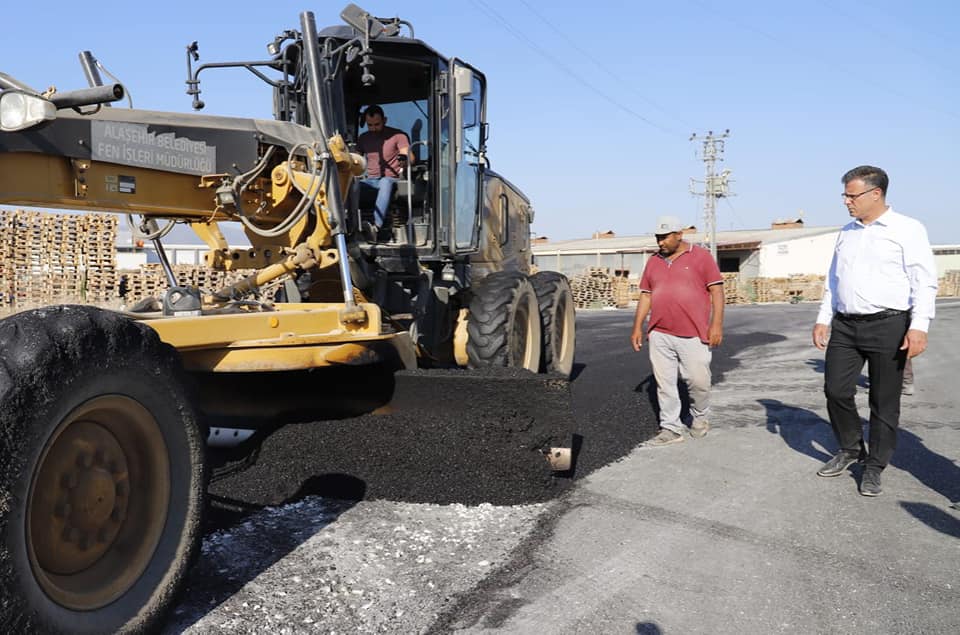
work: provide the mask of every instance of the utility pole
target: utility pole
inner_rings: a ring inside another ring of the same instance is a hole
[[[725,169],[718,175],[715,171],[716,161],[723,161],[725,140],[730,134],[729,128],[719,135],[714,135],[713,131],[708,131],[706,137],[700,138],[695,132],[690,136],[690,141],[698,141],[702,139],[702,158],[706,167],[705,181],[700,181],[690,178],[690,190],[691,194],[705,197],[704,213],[705,229],[705,241],[708,245],[713,258],[717,260],[716,231],[717,224],[716,217],[716,199],[732,195],[729,191],[729,187],[731,170]],[[694,190],[697,183],[703,184],[704,188],[702,192]]]

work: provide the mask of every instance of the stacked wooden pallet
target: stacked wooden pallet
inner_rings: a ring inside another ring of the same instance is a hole
[[[112,215],[98,215],[83,216],[86,227],[82,247],[84,270],[84,296],[87,301],[93,303],[106,303],[115,300],[119,294],[116,252],[116,241],[119,217]]]
[[[613,290],[613,279],[606,268],[593,267],[582,274],[573,276],[570,280],[571,290],[576,308],[599,308],[616,306]]]
[[[142,265],[139,270],[119,273],[117,269],[116,246],[118,217],[110,214],[63,214],[14,210],[0,210],[0,311],[6,312],[62,303],[86,303],[115,308],[123,304],[129,306],[146,297],[161,297],[170,284],[159,264]],[[252,272],[248,271],[223,272],[192,265],[179,265],[172,267],[179,286],[199,286],[206,293],[236,282]],[[122,288],[126,297],[119,297]],[[273,297],[271,291],[263,297]]]
[[[101,302],[111,298],[115,277],[115,250],[117,219],[110,215],[92,215],[62,214],[16,210],[2,210],[0,217],[0,306],[22,309],[54,303],[84,301]]]
[[[624,276],[614,276],[612,280],[612,287],[614,303],[617,308],[624,308],[628,306],[630,302],[635,300],[635,294],[639,293],[637,286],[639,282],[630,279]]]
[[[775,302],[785,302],[805,300],[821,300],[824,286],[824,276],[804,275],[783,278],[756,278],[752,281],[755,301],[760,303]]]
[[[161,298],[170,285],[160,263],[151,263],[140,266],[139,270],[121,273],[125,281],[126,294],[125,302],[128,306],[150,297]],[[172,269],[178,286],[196,286],[206,293],[218,290],[226,285],[234,283],[251,274],[252,270],[242,270],[227,272],[210,270],[204,267],[192,265],[174,265]]]
[[[126,291],[125,303],[130,305],[145,298],[158,297],[163,289],[168,288],[168,283],[160,263],[152,263],[139,266],[139,270],[121,274]]]
[[[938,297],[953,297],[960,296],[960,270],[948,270],[938,283]]]
[[[725,304],[742,304],[750,301],[741,290],[740,278],[740,274],[735,272],[722,273],[725,299]]]
[[[13,304],[15,291],[14,286],[15,276],[12,258],[12,241],[8,238],[14,229],[14,220],[11,213],[0,210],[0,310],[8,309]]]

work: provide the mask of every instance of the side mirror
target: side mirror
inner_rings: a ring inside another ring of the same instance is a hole
[[[454,101],[455,119],[457,123],[455,129],[455,159],[459,164],[463,159],[464,129],[476,124],[468,124],[466,103],[474,101],[465,97],[471,94],[473,79],[473,72],[468,68],[458,65],[453,68]],[[472,117],[476,121],[476,109],[474,106]]]

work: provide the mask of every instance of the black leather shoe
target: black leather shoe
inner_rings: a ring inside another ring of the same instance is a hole
[[[861,481],[860,488],[860,493],[864,496],[878,496],[882,493],[881,480],[881,474],[880,470],[874,469],[868,469],[864,471]]]
[[[850,454],[842,450],[823,465],[817,473],[821,477],[835,477],[844,473],[850,465],[858,461],[858,456]]]

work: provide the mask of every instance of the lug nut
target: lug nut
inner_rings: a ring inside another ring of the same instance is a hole
[[[119,472],[119,464],[117,460],[114,459],[109,461],[108,468],[111,473],[115,474]]]
[[[125,512],[123,510],[120,506],[115,506],[111,514],[111,519],[116,522],[120,522],[124,520],[125,516]]]
[[[126,496],[129,492],[129,486],[128,481],[124,480],[116,483],[116,492],[117,496],[122,496],[120,497]]]
[[[85,551],[89,548],[89,535],[85,532],[79,536],[78,546],[80,550]]]
[[[107,528],[101,528],[97,534],[97,538],[98,542],[103,543],[107,542],[109,535]]]
[[[61,480],[61,487],[65,489],[74,489],[77,485],[77,476],[73,473],[67,473],[62,475]]]
[[[56,505],[54,513],[56,517],[65,518],[69,516],[72,510],[71,506],[68,502],[62,501]]]
[[[90,468],[93,463],[93,457],[89,453],[83,452],[78,455],[77,460],[77,466],[85,468]]]
[[[79,530],[74,527],[66,527],[62,534],[62,538],[65,542],[72,543],[76,542],[79,538]]]

